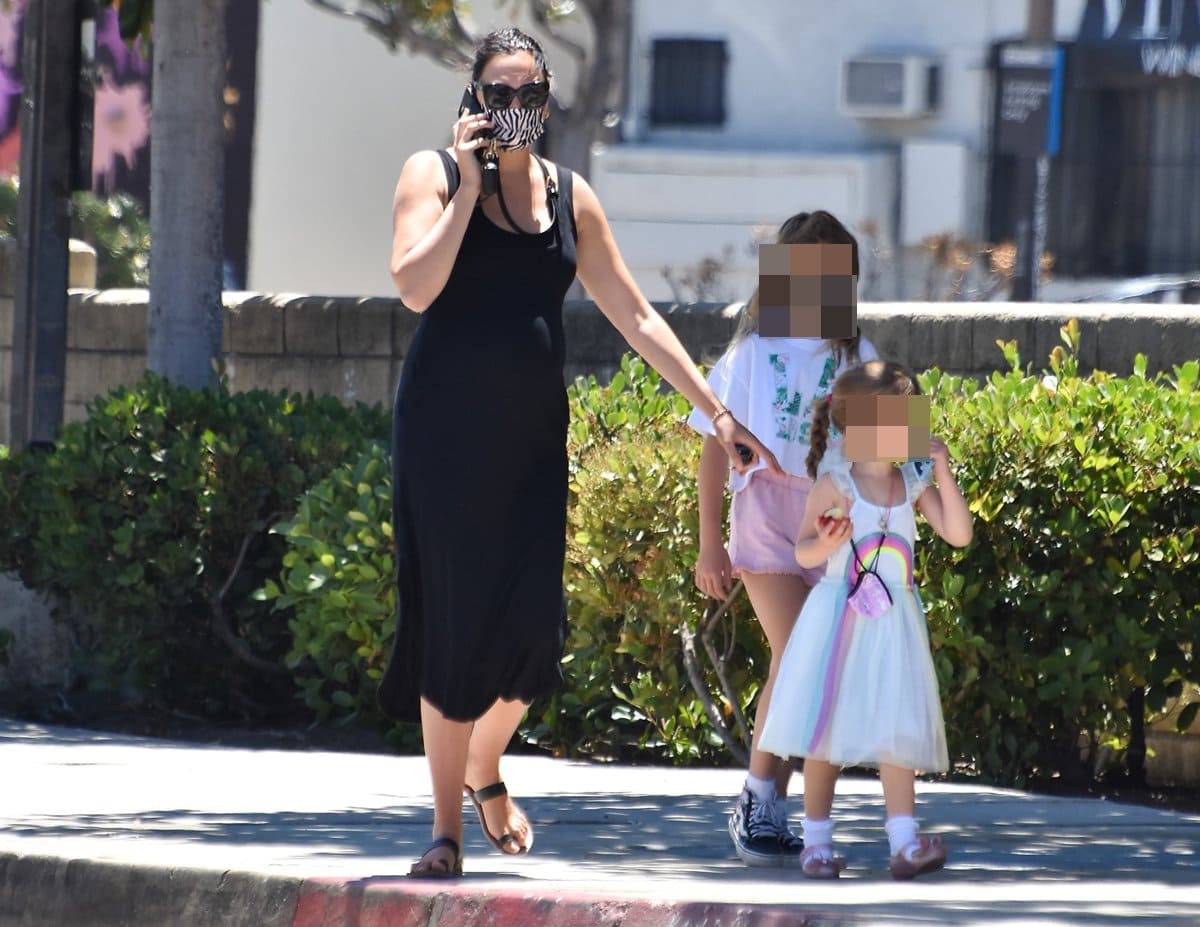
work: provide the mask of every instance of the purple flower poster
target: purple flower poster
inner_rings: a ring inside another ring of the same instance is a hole
[[[116,11],[105,6],[97,11],[94,68],[94,88],[95,104],[92,165],[92,189],[101,194],[120,189],[146,200],[151,109],[149,86],[150,64],[137,49],[126,44],[119,35]],[[20,150],[19,110],[22,89],[21,42],[26,0],[13,0],[6,6],[0,5],[0,175],[10,176],[18,173]]]

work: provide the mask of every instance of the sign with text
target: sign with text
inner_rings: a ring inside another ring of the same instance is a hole
[[[1063,80],[1063,50],[1055,47],[1013,46],[1004,46],[1000,51],[997,87],[996,149],[999,153],[1032,156],[1044,154],[1056,155],[1060,147]]]
[[[1137,73],[1150,77],[1177,79],[1200,78],[1200,0],[1087,0],[1077,37],[1079,45],[1104,52],[1093,64],[1098,69]]]

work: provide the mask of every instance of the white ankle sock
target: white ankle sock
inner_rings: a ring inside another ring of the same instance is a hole
[[[885,824],[885,829],[889,839],[890,852],[893,856],[899,853],[916,840],[918,835],[918,825],[915,817],[898,815],[888,818]]]
[[[776,796],[775,784],[773,779],[762,778],[748,773],[745,782],[745,787],[749,789],[756,799],[761,802],[768,803],[774,800]]]
[[[832,819],[818,820],[812,820],[806,816],[803,820],[802,827],[802,837],[806,847],[832,846],[833,824]]]

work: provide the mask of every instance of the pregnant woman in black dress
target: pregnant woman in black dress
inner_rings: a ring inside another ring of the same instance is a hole
[[[638,352],[698,407],[710,411],[723,447],[740,468],[736,442],[775,462],[754,436],[724,411],[669,328],[643,298],[620,258],[598,199],[584,180],[531,154],[530,145],[541,133],[548,106],[550,74],[537,41],[511,27],[488,35],[477,49],[471,87],[484,112],[464,112],[454,124],[452,148],[411,155],[396,187],[391,273],[406,307],[423,314],[400,377],[394,412],[394,518],[399,598],[397,637],[379,698],[392,717],[420,721],[433,784],[435,841],[412,867],[411,875],[446,877],[462,873],[462,794],[470,796],[488,840],[503,853],[523,853],[532,846],[533,828],[500,780],[499,761],[529,702],[559,686],[567,622],[562,580],[565,550],[567,475],[565,451],[568,411],[563,379],[562,299],[577,274],[599,307]],[[501,189],[485,196],[477,149],[492,145],[477,134],[493,129]]]

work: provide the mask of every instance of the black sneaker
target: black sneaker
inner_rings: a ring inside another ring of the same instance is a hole
[[[804,850],[804,841],[790,829],[788,820],[786,799],[776,798],[770,804],[771,813],[777,832],[779,842],[786,854],[798,856]]]
[[[728,829],[738,857],[748,865],[769,867],[795,865],[800,849],[792,849],[781,840],[780,830],[773,812],[773,803],[759,801],[749,790],[744,788],[729,819]]]

